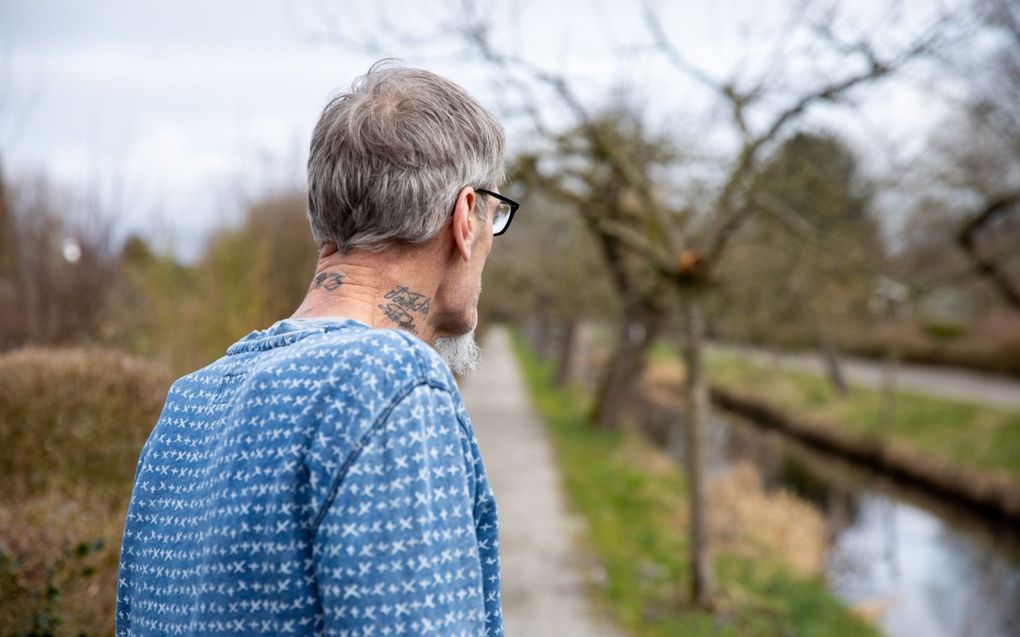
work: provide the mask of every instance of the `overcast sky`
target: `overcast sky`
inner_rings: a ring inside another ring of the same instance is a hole
[[[179,0],[172,2],[104,0],[0,0],[0,149],[5,171],[16,179],[41,173],[72,189],[122,187],[124,192],[116,202],[122,231],[138,230],[184,255],[195,254],[210,229],[237,216],[238,192],[256,193],[266,185],[302,184],[308,136],[328,96],[366,70],[376,57],[314,36],[328,27],[319,8],[326,3],[308,0]],[[497,42],[549,68],[565,71],[585,95],[594,100],[624,82],[650,107],[651,114],[689,134],[705,126],[711,110],[708,96],[663,63],[620,56],[621,49],[641,39],[643,32],[639,3],[585,0],[554,2],[506,2],[494,8]],[[676,3],[661,15],[687,57],[720,77],[742,66],[753,67],[759,49],[746,34],[777,26],[788,4],[718,0],[708,3]],[[864,110],[850,118],[833,111],[828,120],[847,131],[866,152],[880,153],[882,144],[910,145],[944,114],[944,108],[914,82],[898,82],[870,92]],[[494,87],[492,73],[462,56],[443,55],[456,49],[452,34],[446,47],[441,37],[426,50],[392,48],[387,53],[449,76],[499,113],[507,96]],[[382,12],[408,28],[433,23],[437,15],[450,15],[449,2],[390,2]],[[365,3],[331,2],[335,23],[349,32],[365,32],[378,23]],[[523,143],[511,124],[511,145]],[[828,115],[822,110],[815,117],[824,124]],[[797,62],[810,74],[809,60]]]

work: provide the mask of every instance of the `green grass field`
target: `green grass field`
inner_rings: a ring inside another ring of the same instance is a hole
[[[822,376],[804,372],[780,370],[731,355],[715,353],[709,357],[707,368],[711,382],[769,402],[791,413],[812,417],[850,428],[867,435],[888,439],[975,469],[1006,472],[1020,479],[1020,411],[1009,411],[981,405],[908,392],[898,392],[894,417],[891,421],[887,418],[881,391],[855,386],[847,397],[840,397]]]
[[[717,555],[716,566],[721,592],[718,608],[714,613],[694,609],[688,601],[685,484],[679,469],[633,437],[595,429],[587,420],[586,397],[577,390],[554,390],[550,370],[538,361],[518,337],[514,343],[535,403],[547,423],[571,500],[588,522],[590,547],[606,569],[605,601],[624,627],[635,637],[763,636],[794,635],[801,637],[865,637],[879,633],[835,599],[819,579],[794,576],[785,565],[769,558],[726,554]]]

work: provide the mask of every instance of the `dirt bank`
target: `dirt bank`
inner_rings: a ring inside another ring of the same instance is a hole
[[[896,443],[850,431],[836,424],[789,414],[760,398],[749,396],[728,388],[713,386],[711,392],[713,404],[746,418],[757,426],[780,431],[811,447],[835,454],[900,481],[956,501],[985,515],[1001,518],[1011,523],[1020,523],[1020,485],[1009,476],[1000,473],[977,471]]]

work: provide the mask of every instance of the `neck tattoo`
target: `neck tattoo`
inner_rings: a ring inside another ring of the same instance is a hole
[[[406,286],[396,286],[385,294],[384,300],[389,302],[377,306],[383,311],[387,318],[401,328],[417,334],[414,313],[427,317],[430,311],[432,298],[412,291]]]
[[[343,286],[345,274],[334,272],[319,272],[314,279],[314,286],[318,289],[324,289],[329,292],[332,292]]]

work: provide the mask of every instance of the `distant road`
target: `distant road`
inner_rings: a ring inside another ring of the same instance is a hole
[[[901,362],[897,378],[898,386],[909,391],[979,403],[1010,409],[1020,409],[1020,380],[1008,377],[963,369]],[[841,359],[848,382],[866,387],[877,388],[881,386],[882,376],[882,363],[874,360],[844,355]],[[780,355],[782,366],[789,369],[822,374],[824,370],[821,358],[815,353],[788,353]],[[709,350],[735,354],[761,362],[773,361],[776,355],[763,349],[739,345],[727,345],[712,343]]]

